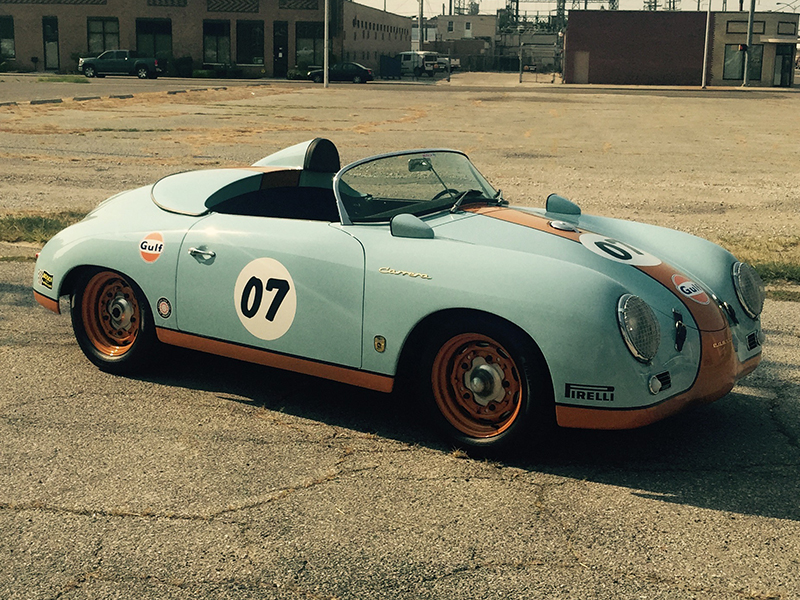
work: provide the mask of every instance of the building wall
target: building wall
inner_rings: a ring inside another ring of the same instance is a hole
[[[382,55],[394,57],[398,53],[411,50],[411,41],[412,19],[346,0],[343,4],[343,37],[342,47],[337,57],[338,60],[357,62],[376,71],[379,75],[380,59]]]
[[[626,84],[651,85],[700,85],[702,77],[706,13],[699,12],[607,11],[569,11],[565,41],[564,83]]]
[[[496,29],[497,17],[494,15],[442,15],[437,17],[437,35],[436,39],[444,41],[477,38],[488,38],[493,41],[496,34]]]
[[[204,61],[203,29],[205,20],[227,22],[230,28],[230,61],[237,64],[237,22],[252,21],[263,23],[263,58],[237,65],[247,76],[273,76],[278,54],[290,70],[297,63],[297,24],[310,27],[322,35],[324,14],[324,0],[0,0],[0,17],[13,17],[15,59],[12,65],[22,69],[44,70],[45,45],[43,38],[43,18],[56,17],[58,26],[58,66],[50,70],[75,72],[77,56],[89,56],[88,19],[102,17],[119,20],[119,48],[137,50],[136,19],[167,19],[171,26],[171,56],[176,57],[191,56],[197,69]],[[331,0],[333,47],[341,44],[342,0]],[[274,48],[274,30],[282,28],[282,22],[287,24],[287,48]],[[322,47],[321,41],[313,40],[316,49]],[[34,66],[33,56],[39,60]]]
[[[571,83],[701,85],[705,42],[705,12],[598,11],[570,11],[565,42],[564,82]],[[761,67],[750,78],[751,86],[793,86],[799,15],[791,13],[755,13],[753,43],[751,47],[751,64]],[[738,46],[747,42],[747,12],[713,12],[712,17],[712,34],[707,81],[709,85],[735,86],[742,84],[743,62]]]
[[[794,66],[796,57],[798,25],[800,18],[797,13],[754,13],[754,33],[751,48],[761,56],[759,73],[751,73],[750,85],[768,87],[784,85],[791,86],[794,82]],[[746,44],[748,13],[744,12],[714,12],[711,77],[709,81],[710,85],[737,85],[742,82],[743,70],[737,64],[742,58],[743,54],[738,49],[739,44]],[[791,63],[791,67],[785,69],[783,81],[781,81],[781,52],[792,51],[788,59]],[[751,54],[751,61],[757,60],[757,54]],[[778,74],[774,73],[778,59]]]

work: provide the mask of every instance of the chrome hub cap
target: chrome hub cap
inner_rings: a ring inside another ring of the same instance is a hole
[[[107,309],[111,319],[111,324],[114,329],[121,330],[128,330],[131,325],[131,320],[134,314],[134,308],[125,295],[121,293],[117,293],[107,305]]]
[[[505,389],[503,385],[503,373],[498,365],[487,363],[483,357],[475,357],[471,366],[464,375],[464,385],[472,392],[475,402],[482,406],[487,406],[491,403],[500,401],[505,394]]]

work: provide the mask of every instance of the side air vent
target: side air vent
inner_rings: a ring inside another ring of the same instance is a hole
[[[752,350],[760,345],[757,332],[752,332],[747,337],[747,346],[748,350]]]
[[[668,371],[656,375],[656,378],[662,383],[661,391],[671,388],[671,377]]]

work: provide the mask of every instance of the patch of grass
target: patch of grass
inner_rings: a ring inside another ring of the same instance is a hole
[[[0,242],[20,242],[43,243],[47,241],[62,229],[83,219],[86,213],[71,211],[43,215],[7,215],[0,217]]]
[[[35,262],[36,259],[35,256],[0,256],[0,262]]]
[[[81,76],[67,75],[56,75],[54,76],[50,76],[40,77],[36,80],[39,82],[46,83],[80,83],[82,84],[89,83],[89,80],[85,77]]]
[[[800,302],[800,290],[782,289],[767,289],[767,296],[770,300],[793,302]]]
[[[772,282],[785,281],[793,283],[800,283],[800,236],[792,235],[756,235],[752,236],[722,236],[717,241],[736,256],[740,260],[746,261],[753,265],[765,282]]]
[[[756,270],[765,282],[773,282],[784,281],[792,283],[800,283],[800,264],[783,261],[771,261],[762,263],[756,262],[752,264]]]

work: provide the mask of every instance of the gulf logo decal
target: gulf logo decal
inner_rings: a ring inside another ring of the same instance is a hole
[[[686,277],[675,273],[671,278],[674,285],[679,292],[686,297],[700,304],[707,305],[710,303],[710,298],[706,292],[697,284]]]
[[[147,235],[139,244],[140,255],[145,262],[152,263],[158,259],[164,248],[164,242],[162,234],[159,232],[154,232]]]

